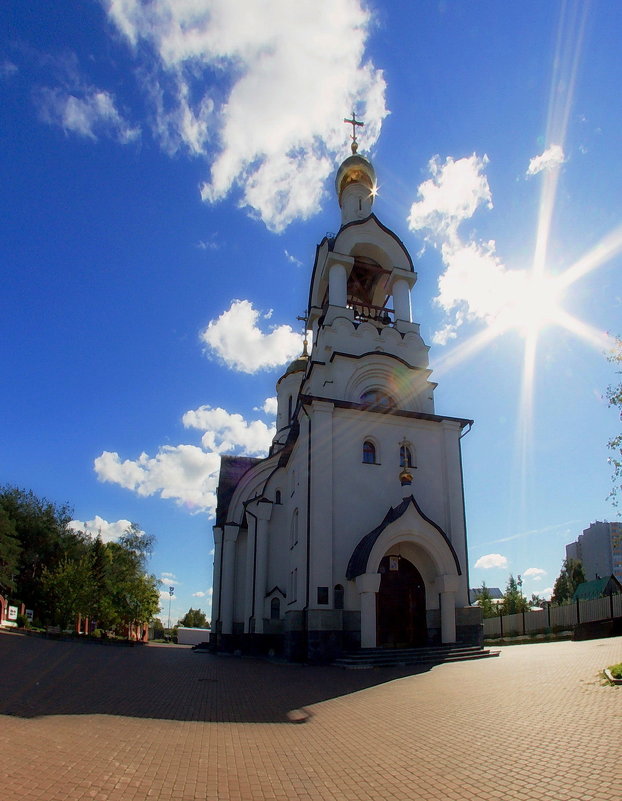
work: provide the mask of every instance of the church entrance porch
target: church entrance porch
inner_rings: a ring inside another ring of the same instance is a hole
[[[377,597],[376,621],[377,625],[376,640],[378,647],[397,648],[420,646],[427,644],[425,588],[423,578],[413,563],[401,555],[387,555],[381,560],[379,568],[380,584]]]

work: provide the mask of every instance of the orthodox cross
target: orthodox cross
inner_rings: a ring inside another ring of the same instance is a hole
[[[354,111],[352,111],[352,119],[348,119],[344,118],[344,123],[351,124],[353,129],[353,133],[351,137],[352,141],[351,149],[353,154],[357,153],[358,146],[356,134],[356,126],[364,126],[364,122],[356,120],[356,116]]]

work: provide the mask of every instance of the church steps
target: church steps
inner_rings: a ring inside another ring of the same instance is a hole
[[[336,666],[351,669],[419,664],[440,664],[446,662],[453,662],[487,658],[499,655],[500,651],[474,646],[432,646],[428,647],[397,649],[364,649],[346,654],[332,663]]]

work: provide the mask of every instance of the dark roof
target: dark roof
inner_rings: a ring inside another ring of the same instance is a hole
[[[350,558],[347,569],[346,577],[349,581],[366,572],[368,560],[373,546],[386,527],[401,517],[406,511],[411,502],[420,516],[434,527],[441,535],[449,547],[454,558],[458,574],[462,574],[460,564],[456,553],[449,539],[442,529],[422,512],[413,495],[403,500],[397,507],[391,507],[380,525],[363,537],[356,546]]]
[[[227,521],[227,512],[235,489],[241,479],[246,472],[254,466],[263,460],[260,458],[226,455],[221,456],[221,462],[217,492],[216,525],[223,526]]]
[[[603,578],[599,578],[581,583],[577,586],[573,595],[573,600],[585,600],[603,597],[611,593],[616,594],[622,593],[622,586],[615,576],[611,575]]]
[[[477,601],[478,597],[482,592],[482,587],[477,588],[469,588],[469,603],[473,604]],[[489,594],[492,599],[503,599],[503,594],[500,588],[494,587],[486,587]]]

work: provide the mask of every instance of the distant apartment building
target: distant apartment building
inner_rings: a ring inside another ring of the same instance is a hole
[[[578,538],[576,542],[571,543],[566,546],[566,557],[581,560],[587,581],[592,580],[598,577],[605,577],[613,574],[617,579],[622,581],[622,523],[597,522],[591,524]]]

